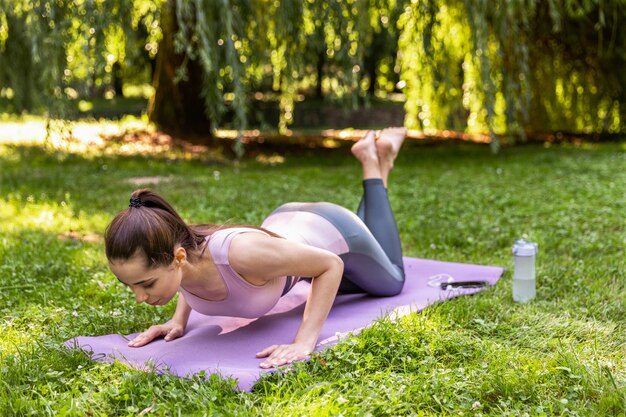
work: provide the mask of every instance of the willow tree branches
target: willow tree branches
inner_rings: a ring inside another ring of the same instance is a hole
[[[513,0],[505,2],[482,0],[335,0],[324,2],[309,0],[37,0],[0,0],[0,93],[11,102],[14,111],[65,108],[56,104],[91,96],[109,88],[114,78],[113,65],[135,68],[136,72],[146,65],[145,50],[153,57],[167,49],[165,41],[172,43],[174,69],[164,75],[171,78],[169,94],[175,94],[176,85],[201,98],[202,111],[212,127],[220,125],[227,116],[239,130],[247,127],[250,116],[250,103],[261,100],[276,103],[281,115],[278,127],[286,130],[303,95],[321,95],[350,108],[367,102],[372,93],[382,97],[394,90],[404,92],[407,126],[424,129],[450,129],[492,133],[495,149],[499,138],[508,141],[538,132],[558,130],[617,133],[626,131],[626,25],[626,0]],[[172,10],[172,24],[165,24],[166,10]]]

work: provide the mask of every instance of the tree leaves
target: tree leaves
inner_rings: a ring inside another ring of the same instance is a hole
[[[436,0],[408,1],[356,0],[319,2],[308,0],[190,0],[110,0],[84,1],[42,0],[37,2],[0,0],[0,83],[13,111],[46,111],[61,117],[68,116],[67,100],[103,94],[114,81],[114,64],[136,69],[125,73],[140,73],[147,65],[146,54],[155,57],[162,36],[174,36],[176,50],[186,57],[172,78],[186,79],[186,66],[191,60],[200,65],[203,77],[197,91],[203,99],[206,116],[218,126],[226,114],[238,130],[247,128],[251,99],[274,101],[280,110],[279,129],[285,130],[292,122],[297,103],[313,91],[331,100],[341,100],[346,107],[358,106],[374,93],[383,96],[393,90],[405,93],[406,126],[422,129],[446,129],[487,132],[506,141],[550,131],[617,133],[625,131],[626,105],[626,34],[623,30],[626,12],[621,0],[516,0],[496,3],[484,0]],[[165,7],[174,9],[177,33],[162,33]]]

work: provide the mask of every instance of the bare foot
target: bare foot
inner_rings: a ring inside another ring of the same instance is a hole
[[[363,163],[370,163],[374,161],[378,164],[379,162],[377,149],[376,144],[376,136],[374,131],[370,130],[358,141],[352,146],[351,151],[356,158]]]
[[[361,162],[363,171],[363,179],[377,178],[381,178],[380,166],[376,144],[376,136],[374,131],[369,131],[364,135],[365,136],[352,146],[351,150],[354,156]]]
[[[403,126],[398,128],[387,128],[381,131],[379,135],[379,138],[376,142],[376,146],[379,162],[381,165],[381,171],[388,171],[392,169],[394,165],[394,162],[398,154],[402,144],[406,136],[407,131]]]
[[[375,142],[379,163],[379,170],[385,187],[387,187],[389,173],[392,169],[396,158],[398,154],[407,132],[405,128],[401,127],[402,128],[387,128],[381,131],[379,135],[379,139]]]

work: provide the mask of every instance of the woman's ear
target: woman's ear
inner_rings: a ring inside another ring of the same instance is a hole
[[[183,265],[187,260],[187,256],[186,251],[182,246],[176,246],[174,252],[174,259],[175,265],[179,267]]]

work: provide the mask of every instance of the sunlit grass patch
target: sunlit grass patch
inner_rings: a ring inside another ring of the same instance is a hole
[[[5,314],[3,322],[3,334],[0,340],[0,350],[3,355],[19,353],[24,347],[51,336],[49,331],[60,324],[66,317],[66,312],[64,308],[56,307],[43,307],[37,303],[31,303],[19,311],[12,313],[5,310]],[[17,285],[12,287],[8,286],[0,287],[0,291],[7,293],[11,289],[23,290],[30,287],[26,285]],[[15,291],[14,294],[19,294],[21,291]],[[36,287],[31,284],[31,288]]]
[[[90,219],[86,219],[75,212],[72,207],[71,195],[67,193],[62,201],[49,201],[44,195],[44,201],[37,201],[43,196],[27,195],[23,195],[18,193],[9,195],[0,209],[0,220],[7,221],[6,232],[14,232],[21,229],[33,229],[45,232],[55,232],[61,230],[74,230],[78,228],[84,228],[90,221]]]
[[[39,146],[64,154],[73,154],[88,158],[105,155],[119,155],[123,156],[142,155],[160,156],[170,159],[207,159],[223,162],[224,160],[219,150],[212,149],[205,145],[190,143],[176,140],[169,135],[157,131],[145,115],[140,117],[126,116],[118,120],[101,120],[85,119],[73,121],[66,120],[46,119],[41,117],[29,116],[22,119],[0,120],[0,145]],[[5,147],[0,153],[9,157],[9,153]],[[207,135],[207,142],[211,139]]]

